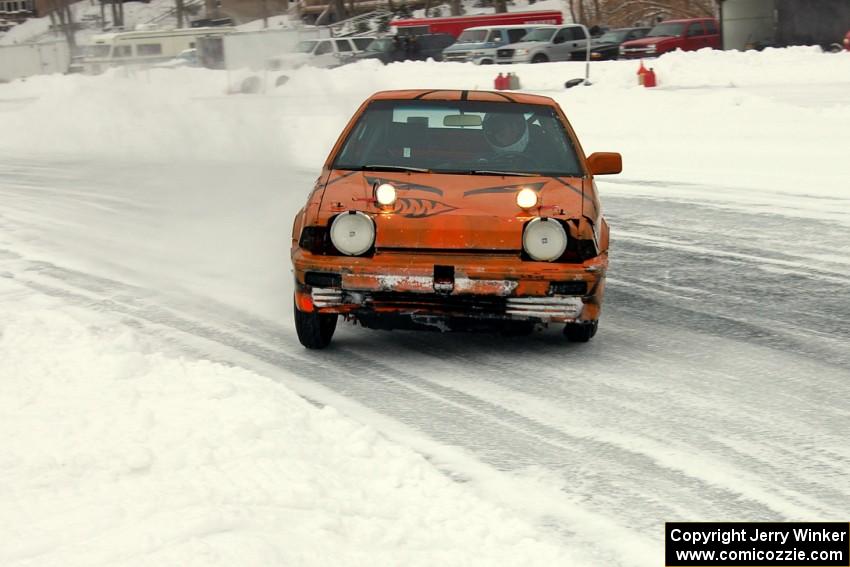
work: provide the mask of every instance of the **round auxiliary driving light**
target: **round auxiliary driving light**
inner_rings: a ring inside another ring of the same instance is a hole
[[[517,205],[523,209],[527,209],[533,207],[537,204],[537,193],[533,190],[529,188],[523,188],[517,193],[516,198]]]
[[[532,259],[540,261],[553,261],[562,256],[567,246],[567,234],[561,223],[554,219],[540,218],[535,218],[527,224],[523,236],[523,248]]]
[[[371,248],[374,242],[375,234],[375,227],[371,218],[362,212],[354,211],[339,214],[330,225],[330,238],[335,248],[344,254],[353,256],[363,254]]]
[[[389,206],[395,203],[397,196],[395,187],[391,184],[385,183],[378,186],[375,192],[375,197],[378,203],[382,206]]]

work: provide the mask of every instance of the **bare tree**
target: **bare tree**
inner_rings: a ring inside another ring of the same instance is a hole
[[[48,0],[47,2],[51,20],[58,27],[68,44],[69,50],[73,53],[76,51],[75,24],[70,6],[71,0]]]
[[[344,0],[333,0],[331,4],[334,13],[335,21],[341,21],[347,18],[346,9],[344,4]]]
[[[450,15],[455,16],[461,15],[461,4],[460,0],[450,0]]]
[[[507,12],[507,1],[505,0],[496,0],[494,1],[495,11],[497,13],[503,13]]]
[[[185,9],[184,0],[175,0],[175,10],[178,28],[183,28],[184,24],[185,13]]]
[[[716,2],[712,0],[599,0],[593,2],[593,14],[589,19],[596,23],[603,23],[616,27],[632,26],[636,24],[653,24],[659,19],[699,17],[711,17],[716,16]],[[576,0],[581,6],[589,0]]]

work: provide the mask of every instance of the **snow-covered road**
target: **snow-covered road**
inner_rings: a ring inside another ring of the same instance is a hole
[[[847,200],[790,197],[785,212],[774,197],[758,205],[719,203],[716,188],[623,179],[601,185],[613,233],[612,274],[601,332],[589,345],[568,345],[555,330],[528,338],[371,331],[343,325],[330,351],[304,352],[293,332],[289,308],[288,223],[304,192],[281,189],[310,186],[311,175],[272,167],[204,164],[104,163],[20,159],[0,167],[0,273],[26,288],[122,319],[175,352],[234,364],[282,381],[309,399],[336,407],[427,454],[450,475],[479,482],[492,498],[556,529],[567,542],[610,564],[652,563],[663,521],[730,518],[757,520],[840,518],[850,507],[848,430],[850,386],[850,267],[847,254]],[[807,219],[819,210],[834,217],[826,220]]]

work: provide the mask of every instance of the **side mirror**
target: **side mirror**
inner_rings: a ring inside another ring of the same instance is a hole
[[[622,159],[621,154],[610,152],[597,152],[590,155],[587,159],[588,167],[592,175],[617,174],[622,171]]]

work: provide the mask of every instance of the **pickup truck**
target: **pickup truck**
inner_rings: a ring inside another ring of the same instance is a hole
[[[686,19],[664,21],[658,24],[643,38],[624,42],[619,47],[619,57],[629,59],[653,57],[679,49],[686,51],[694,51],[704,48],[721,49],[721,40],[718,24],[716,20],[710,18]]]
[[[496,52],[496,62],[500,64],[523,63],[540,63],[552,61],[568,61],[573,59],[573,52],[586,52],[589,35],[586,28],[582,25],[573,24],[561,26],[541,26],[534,30],[524,37],[522,41],[499,48]]]

